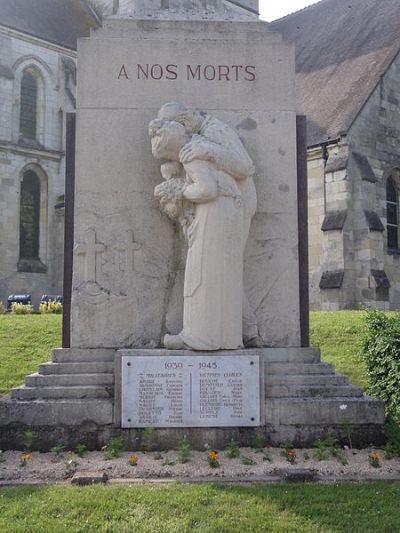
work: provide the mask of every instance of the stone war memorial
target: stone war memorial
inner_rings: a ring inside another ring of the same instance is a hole
[[[340,437],[344,424],[351,424],[354,443],[378,442],[383,438],[384,405],[353,386],[329,364],[321,362],[319,350],[308,346],[307,203],[305,119],[296,115],[294,49],[265,23],[227,8],[222,1],[134,1],[126,2],[88,38],[81,39],[78,48],[78,85],[75,139],[74,117],[70,117],[67,179],[66,296],[63,348],[54,349],[53,358],[0,402],[0,448],[17,448],[27,427],[35,433],[35,446],[43,450],[60,443],[71,446],[84,441],[91,448],[99,447],[115,436],[122,436],[127,447],[138,448],[145,427],[156,427],[160,448],[175,447],[185,434],[196,448],[224,446],[231,437],[248,446],[261,429],[274,445],[289,439],[297,446],[313,444],[317,438],[332,433]],[[347,404],[345,421],[340,407]]]

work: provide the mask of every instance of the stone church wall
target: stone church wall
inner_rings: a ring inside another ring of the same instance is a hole
[[[62,294],[62,264],[64,175],[65,113],[74,110],[74,86],[75,52],[48,43],[0,26],[0,236],[0,300],[5,303],[8,295],[18,293],[30,293],[36,306],[42,294]],[[23,175],[26,170],[33,170],[40,179],[40,209],[39,240],[40,272],[28,272],[29,266],[21,264],[19,260],[20,192]],[[39,80],[36,141],[27,141],[21,138],[19,124],[22,73],[32,68]]]
[[[308,160],[309,178],[310,285],[311,308],[329,310],[358,308],[364,306],[386,309],[400,308],[400,253],[387,252],[386,211],[386,181],[394,169],[400,169],[400,58],[397,56],[359,114],[349,132],[338,143],[309,150]]]

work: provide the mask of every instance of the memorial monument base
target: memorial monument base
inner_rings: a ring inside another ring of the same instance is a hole
[[[332,365],[321,362],[319,350],[312,348],[265,348],[228,352],[215,352],[214,357],[246,356],[260,358],[260,422],[258,426],[238,427],[157,427],[159,449],[176,448],[184,435],[188,436],[194,448],[203,450],[205,445],[221,449],[232,437],[244,446],[253,445],[257,429],[262,428],[270,444],[277,445],[288,439],[298,446],[312,446],[317,438],[332,434],[341,440],[345,426],[351,427],[353,446],[383,442],[384,403],[364,395],[361,389],[349,384],[346,377],[336,374]],[[153,356],[165,362],[167,356],[187,357],[191,352],[174,352],[163,350],[64,349],[55,349],[52,362],[40,365],[39,372],[27,377],[25,386],[12,389],[11,395],[0,400],[0,449],[22,449],[23,432],[30,427],[34,433],[33,448],[44,452],[57,444],[73,447],[80,442],[85,442],[90,449],[98,449],[115,436],[122,436],[127,449],[140,450],[143,428],[121,428],[121,388],[120,371],[121,357],[129,355],[132,359]],[[212,358],[214,354],[195,352],[195,356]],[[346,410],[339,409],[346,404]]]

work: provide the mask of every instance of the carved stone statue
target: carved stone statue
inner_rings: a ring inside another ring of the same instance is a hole
[[[217,119],[205,113],[189,109],[177,102],[162,106],[157,118],[150,123],[149,131],[151,139],[153,155],[163,161],[161,172],[166,181],[156,187],[155,196],[159,200],[161,209],[171,218],[179,221],[188,240],[189,247],[185,272],[183,331],[178,335],[166,335],[164,341],[166,347],[172,349],[188,348],[198,350],[235,349],[241,347],[244,339],[247,346],[258,346],[262,344],[254,314],[251,310],[243,290],[243,256],[252,217],[256,209],[256,194],[252,175],[254,171],[251,160],[236,133],[229,127]]]

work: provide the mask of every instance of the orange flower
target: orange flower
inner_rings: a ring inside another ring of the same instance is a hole
[[[212,461],[218,461],[218,452],[214,451],[209,451],[209,456]]]
[[[292,458],[297,456],[297,454],[296,450],[292,449],[290,449],[289,451],[288,449],[287,455]]]
[[[375,452],[371,454],[371,459],[375,461],[379,461],[381,458],[381,454],[379,452]]]

